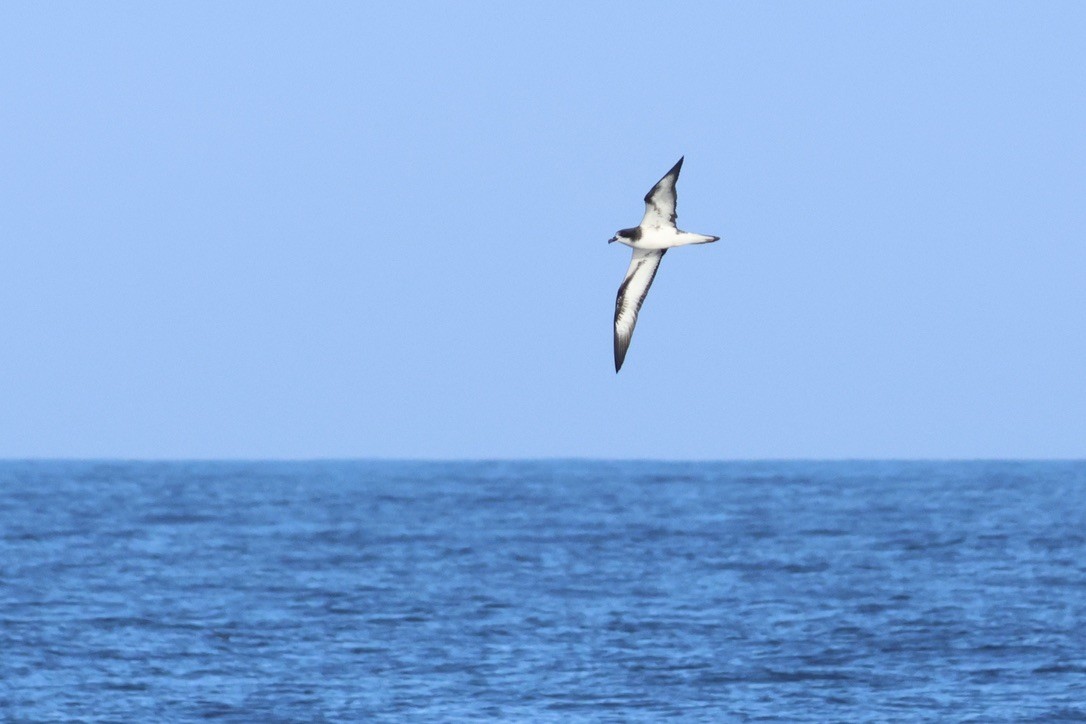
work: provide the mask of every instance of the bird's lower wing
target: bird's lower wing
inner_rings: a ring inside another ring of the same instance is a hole
[[[645,250],[635,249],[624,281],[617,292],[614,325],[614,354],[616,373],[620,370],[630,343],[639,311],[653,281],[662,258],[667,250]]]

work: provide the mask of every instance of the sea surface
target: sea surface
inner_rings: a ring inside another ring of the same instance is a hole
[[[454,463],[376,462],[245,463],[0,462],[0,721],[477,721],[1033,721],[1086,721],[1086,462],[972,462],[692,463],[550,461]]]

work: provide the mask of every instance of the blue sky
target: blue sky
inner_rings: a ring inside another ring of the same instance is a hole
[[[1080,457],[1086,455],[1086,46],[1086,6],[1079,3],[688,3],[660,13],[659,4],[216,3],[30,3],[0,6],[0,457],[648,457],[681,458],[842,457]],[[611,329],[614,301],[630,252],[606,241],[616,229],[638,223],[645,191],[684,153],[679,226],[723,237],[717,244],[674,250],[661,266],[621,375],[613,371]]]

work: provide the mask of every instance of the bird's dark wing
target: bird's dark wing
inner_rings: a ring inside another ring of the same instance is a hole
[[[616,373],[620,370],[630,343],[640,309],[657,272],[661,260],[667,249],[653,250],[635,249],[625,278],[617,293],[614,323],[614,354]]]
[[[677,201],[676,185],[683,162],[683,157],[658,181],[645,197],[646,210],[641,223],[641,227],[648,227],[675,226],[677,215],[676,209]]]

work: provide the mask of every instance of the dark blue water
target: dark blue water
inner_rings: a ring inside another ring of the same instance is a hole
[[[617,720],[1001,721],[1086,719],[1086,463],[718,463],[346,463],[252,464],[0,463],[0,719],[148,721],[211,718],[239,721],[391,720]]]

